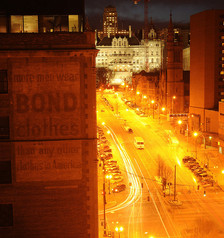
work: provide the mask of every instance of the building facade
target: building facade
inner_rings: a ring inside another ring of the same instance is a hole
[[[216,126],[218,123],[218,116],[212,116],[213,114],[217,115],[219,102],[224,100],[224,27],[224,10],[207,10],[191,16],[191,45],[190,64],[191,62],[190,71],[190,103],[191,125],[192,128],[208,132],[218,132],[218,128]]]
[[[134,35],[133,37],[130,30],[129,36],[104,37],[96,47],[99,51],[99,52],[96,58],[96,67],[104,67],[110,69],[114,72],[114,77],[111,82],[111,84],[120,84],[124,82],[131,84],[132,73],[140,72],[144,70],[148,72],[152,71],[156,71],[160,69],[162,63],[163,45],[161,41],[156,39],[152,40],[145,40],[139,41]]]
[[[69,15],[79,15],[78,12],[65,12],[60,7],[56,10],[45,14],[41,9],[29,8],[30,12],[23,12],[19,14],[18,9],[5,8],[5,15],[0,16],[7,21],[1,21],[1,29],[7,29],[5,33],[0,35],[0,173],[0,237],[9,238],[15,237],[32,238],[46,237],[53,238],[83,238],[98,237],[97,178],[96,139],[95,62],[96,53],[94,32],[80,32],[83,28],[77,23],[78,32],[70,32]],[[43,16],[51,18],[60,14],[69,21],[68,31],[56,32],[55,28],[43,28]],[[22,33],[31,32],[35,30],[33,19],[37,19],[38,32],[32,33]],[[69,9],[77,9],[83,1],[79,1],[78,5],[71,3]],[[26,9],[25,1],[19,1],[20,8]],[[23,24],[16,25],[17,19],[23,19]],[[49,1],[45,4],[51,4],[55,6],[53,1]],[[35,17],[27,19],[28,14]],[[84,15],[77,17],[84,20]]]
[[[106,36],[109,34],[113,36],[115,36],[118,32],[118,25],[117,12],[115,7],[109,5],[104,9],[103,20],[103,35]]]

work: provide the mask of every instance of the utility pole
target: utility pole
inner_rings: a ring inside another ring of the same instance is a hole
[[[174,173],[174,201],[176,201],[176,166],[175,164]]]
[[[102,236],[106,237],[107,236],[106,229],[106,196],[105,181],[105,168],[104,159],[103,161],[103,200],[104,216],[104,235]]]

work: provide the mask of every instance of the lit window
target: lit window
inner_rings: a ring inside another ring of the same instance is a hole
[[[38,33],[38,16],[36,15],[32,15],[34,16],[24,16],[24,32],[31,33]]]
[[[224,71],[221,71],[220,74],[223,75],[224,75]]]
[[[11,18],[11,33],[22,33],[23,31],[23,16],[16,16],[12,15]]]
[[[77,15],[69,15],[68,23],[69,27],[69,32],[75,32],[79,31],[79,16]]]

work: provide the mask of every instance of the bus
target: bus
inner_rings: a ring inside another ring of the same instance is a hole
[[[140,149],[144,149],[144,141],[142,137],[134,137],[134,144],[136,148]]]

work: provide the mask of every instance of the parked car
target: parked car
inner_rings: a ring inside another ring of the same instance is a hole
[[[110,161],[105,161],[105,164],[108,165],[116,165],[117,163],[117,161],[113,160],[108,160]]]
[[[125,190],[126,189],[126,185],[124,184],[119,184],[115,186],[112,190],[112,192],[117,193]]]
[[[119,175],[115,175],[117,176],[113,176],[113,177],[111,180],[112,185],[114,183],[118,183],[122,181],[123,181],[123,177]]]
[[[190,156],[186,156],[181,160],[185,163],[190,161],[193,162],[197,160]]]

